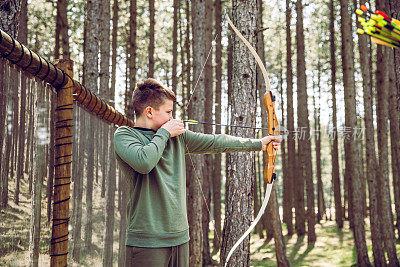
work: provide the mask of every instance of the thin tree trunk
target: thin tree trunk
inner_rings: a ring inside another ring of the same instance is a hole
[[[120,171],[119,172],[119,183],[118,185],[121,192],[121,206],[117,207],[119,208],[120,217],[119,232],[119,240],[118,261],[118,266],[120,267],[124,267],[125,265],[126,251],[125,239],[126,241],[126,229],[127,225],[126,214],[126,205],[128,200],[127,191],[127,187]]]
[[[317,220],[319,222],[321,221],[325,212],[324,196],[323,189],[322,175],[321,162],[321,137],[320,132],[321,134],[320,113],[320,102],[318,104],[318,109],[316,105],[315,96],[317,95],[314,90],[313,100],[314,104],[314,110],[315,132],[315,140],[316,160],[317,182],[317,203],[318,207]],[[321,63],[318,59],[317,72],[318,72],[317,77],[317,84],[319,100],[321,102],[321,91],[320,87],[321,75]]]
[[[154,77],[154,60],[155,40],[155,0],[149,0],[149,9],[150,19],[149,36],[149,40],[148,57],[149,55],[148,75],[149,79]]]
[[[106,204],[105,227],[104,255],[103,258],[103,266],[113,266],[113,245],[114,221],[115,201],[116,179],[116,165],[115,158],[113,153],[114,149],[112,139],[113,141],[114,131],[112,127],[109,127],[109,132],[110,144],[109,149],[110,161],[108,173],[106,181]],[[125,240],[120,240],[120,242],[125,242]]]
[[[188,168],[189,177],[188,184],[188,216],[190,228],[190,249],[189,266],[201,266],[203,261],[202,256],[203,256],[202,215],[202,204],[201,183],[198,177],[203,177],[204,157],[197,155],[189,157],[188,161],[193,165]],[[193,75],[198,87],[194,84],[193,95],[188,96],[194,101],[188,102],[189,108],[189,118],[198,118],[199,121],[204,121],[204,111],[205,97],[204,92],[205,82],[204,71],[202,74],[201,70],[205,62],[205,18],[204,14],[205,10],[205,2],[201,1],[193,1],[191,7],[193,39]],[[192,129],[201,133],[204,128],[200,125],[197,125]]]
[[[111,127],[105,123],[102,123],[102,125],[98,125],[102,128],[102,156],[101,160],[102,174],[102,194],[106,196],[105,229],[105,236],[103,260],[103,266],[111,266],[113,262],[113,244],[114,222],[115,199],[116,177],[116,166],[115,159],[113,155],[113,148],[112,141],[108,139],[113,137],[113,131]],[[110,0],[102,0],[100,13],[103,20],[101,24],[100,33],[100,52],[101,56],[100,65],[100,87],[103,98],[110,102],[113,107],[114,100],[114,91],[109,90],[110,70],[110,23],[111,17],[110,4]]]
[[[32,115],[31,112],[28,112],[27,115],[28,119],[27,124],[28,129],[27,130],[27,134],[26,138],[27,140],[25,157],[24,168],[24,172],[27,173],[28,173],[29,164],[30,154],[30,150],[32,138],[32,130],[30,126],[31,124],[32,119]],[[29,86],[31,87],[28,87],[27,95],[28,105],[27,103],[28,111],[30,111],[32,110],[32,92],[31,94],[32,87],[33,85]],[[34,83],[32,81],[31,85],[32,84]]]
[[[52,204],[53,189],[54,179],[55,149],[54,151],[55,143],[55,118],[56,100],[56,96],[57,95],[52,92],[50,92],[50,121],[49,125],[50,129],[49,134],[50,132],[49,154],[48,178],[47,191],[47,213],[48,223],[51,220]],[[75,207],[74,205],[74,210],[76,210]]]
[[[110,0],[101,0],[101,17],[103,21],[100,24],[100,70],[99,74],[100,78],[100,94],[107,102],[109,99],[110,62],[110,22],[111,18],[110,9]],[[105,186],[105,181],[108,174],[107,173],[108,158],[110,157],[108,153],[109,144],[108,135],[109,131],[109,127],[106,123],[102,123],[98,126],[101,128],[102,137],[101,135],[101,144],[98,146],[101,147],[101,165],[102,179],[101,196],[104,197],[106,189]]]
[[[0,165],[1,167],[0,174],[0,178],[2,181],[1,186],[0,184],[1,189],[0,193],[1,197],[1,201],[0,205],[3,209],[7,206],[8,202],[8,184],[9,160],[8,156],[10,153],[7,149],[9,141],[11,142],[11,136],[9,139],[8,127],[6,123],[7,113],[8,99],[8,86],[9,80],[8,69],[8,65],[5,60],[6,59],[1,58],[0,61],[0,105],[0,143],[1,161]],[[5,148],[3,148],[4,142],[6,140]]]
[[[68,19],[67,15],[68,5],[68,0],[58,0],[57,3],[56,29],[56,31],[55,38],[56,36],[55,44],[55,58],[58,59],[59,57],[60,39],[62,40],[62,44],[61,46],[63,51],[62,55],[64,59],[69,59],[70,57],[69,41],[68,28]]]
[[[297,51],[297,86],[298,106],[297,110],[298,116],[298,127],[302,137],[298,144],[300,165],[299,174],[299,184],[306,182],[307,202],[307,210],[306,214],[308,231],[308,244],[315,242],[316,238],[315,233],[315,219],[314,198],[313,177],[311,161],[311,152],[310,131],[308,116],[308,104],[307,83],[305,59],[304,37],[303,20],[303,5],[301,0],[296,1],[297,18],[296,29]],[[301,235],[303,229],[302,216],[300,216],[300,225],[298,229],[298,234]]]
[[[186,73],[186,80],[187,78],[186,85],[186,95],[188,99],[190,97],[191,87],[191,70],[192,66],[191,62],[190,41],[190,28],[191,22],[190,24],[191,19],[190,8],[189,0],[186,0],[186,22],[187,20],[186,27],[186,31],[185,46],[187,62],[185,71]],[[190,108],[185,102],[185,109]]]
[[[213,20],[211,19],[213,14],[213,7],[212,0],[205,0],[205,11],[204,15],[205,27],[205,61],[206,59],[204,70],[204,93],[205,97],[204,116],[207,122],[212,122],[213,112],[213,80],[212,57],[211,49],[212,41]],[[202,190],[205,197],[205,203],[202,203],[203,212],[202,217],[203,239],[203,264],[211,264],[212,260],[210,252],[209,241],[209,225],[211,213],[210,211],[211,203],[211,181],[213,170],[213,162],[212,155],[204,155],[204,165],[202,183]],[[212,125],[204,125],[204,133],[208,134],[212,134]]]
[[[222,105],[221,99],[222,89],[222,27],[221,23],[222,11],[222,5],[221,0],[217,0],[214,2],[215,12],[215,34],[217,34],[216,42],[215,63],[215,82],[216,80],[215,89],[215,123],[220,125],[221,121]],[[216,154],[214,158],[213,186],[213,197],[214,219],[215,224],[213,245],[215,254],[220,248],[221,246],[221,238],[222,236],[221,225],[221,167],[222,159],[221,154]],[[221,134],[221,126],[216,126],[215,133],[217,134]]]
[[[354,227],[353,231],[355,240],[355,244],[357,255],[357,262],[362,266],[370,266],[365,237],[365,229],[362,211],[362,189],[361,178],[359,172],[358,148],[356,140],[349,138],[345,140],[346,168],[346,176],[351,177],[351,185],[352,189],[348,192],[352,192],[352,209],[354,220]],[[348,7],[348,0],[340,0],[341,8],[341,23],[342,45],[342,55],[343,77],[344,89],[345,111],[345,126],[349,129],[357,129],[356,111],[355,80],[354,82],[353,42],[351,26],[351,18]]]
[[[131,98],[132,98],[133,91],[136,85],[136,53],[137,45],[136,47],[137,29],[137,0],[130,0],[130,12],[129,29],[130,29],[128,45],[129,63],[129,90],[126,90],[125,97],[125,108],[126,116],[133,119],[134,117],[134,109]]]
[[[363,88],[364,110],[365,136],[366,172],[366,178],[368,183],[369,205],[370,224],[371,231],[372,247],[374,262],[374,266],[385,266],[386,264],[385,255],[383,245],[381,221],[379,216],[377,187],[377,164],[375,146],[375,139],[373,108],[373,97],[371,73],[372,66],[370,64],[370,56],[368,49],[369,44],[368,37],[363,35],[358,35],[358,42],[359,46],[361,70],[363,81]],[[360,1],[360,4],[366,4],[365,0]]]
[[[291,21],[291,9],[290,0],[286,0],[286,59],[287,63],[286,70],[286,82],[287,108],[287,125],[288,135],[287,142],[288,146],[287,165],[287,171],[286,176],[288,181],[287,194],[288,202],[288,206],[283,208],[283,221],[287,224],[288,236],[293,236],[293,216],[292,209],[294,205],[294,201],[293,197],[295,190],[294,184],[295,174],[296,153],[295,149],[296,145],[294,135],[294,118],[293,95],[293,84],[292,61],[291,28],[290,29]],[[301,209],[301,203],[296,203],[296,211]]]
[[[41,196],[42,178],[40,170],[40,157],[38,156],[37,145],[37,128],[38,122],[37,118],[38,114],[37,112],[38,104],[38,96],[39,90],[43,90],[43,88],[38,89],[38,83],[33,87],[37,90],[32,90],[33,98],[33,111],[32,109],[33,119],[32,130],[35,134],[35,138],[33,138],[32,145],[33,149],[32,154],[34,155],[35,159],[33,163],[31,175],[32,173],[33,177],[31,179],[33,184],[31,194],[31,212],[30,230],[29,253],[29,266],[38,266],[39,256],[39,252],[40,230],[41,208]]]
[[[172,37],[173,41],[172,50],[173,55],[172,56],[172,89],[176,96],[177,94],[177,87],[178,81],[177,72],[178,52],[178,23],[179,17],[178,19],[178,14],[180,7],[180,0],[174,0],[173,3],[174,10],[173,25],[173,33]],[[176,113],[176,103],[174,103],[173,112],[173,117],[175,117]]]
[[[3,171],[1,174],[1,200],[0,207],[4,209],[7,207],[8,203],[8,185],[10,165],[10,158],[12,142],[12,135],[8,133],[8,128],[7,126],[5,135],[6,133],[5,154],[3,159],[2,157],[2,162],[0,163]]]
[[[98,89],[97,82],[99,73],[98,72],[98,54],[99,50],[98,43],[98,24],[99,2],[91,0],[87,0],[87,5],[86,34],[84,58],[86,68],[85,71],[85,86],[98,95]],[[87,174],[86,197],[86,209],[85,234],[84,240],[86,249],[90,250],[92,243],[93,221],[93,183],[95,172],[94,174],[95,152],[94,143],[95,139],[93,130],[88,132],[88,142],[87,146],[88,162]],[[97,118],[91,115],[89,118],[90,129],[95,129]]]
[[[334,195],[335,216],[335,220],[339,229],[343,229],[343,215],[342,200],[340,180],[339,165],[339,151],[337,121],[336,89],[336,49],[334,32],[335,16],[336,16],[334,7],[335,5],[335,0],[330,0],[330,38],[330,53],[331,75],[331,79],[332,109],[333,136],[333,141],[331,149],[332,159],[332,180]]]

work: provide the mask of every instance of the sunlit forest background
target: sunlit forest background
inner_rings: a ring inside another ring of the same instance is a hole
[[[400,4],[396,0],[354,1],[340,0],[206,1],[78,0],[6,0],[0,2],[0,28],[49,62],[63,57],[73,60],[73,77],[89,90],[134,121],[133,109],[130,99],[137,82],[152,76],[177,94],[174,118],[219,124],[267,128],[267,115],[260,99],[269,89],[276,97],[276,112],[284,138],[275,164],[277,176],[266,212],[253,232],[230,261],[230,265],[275,266],[369,266],[399,266],[400,238],[400,50],[376,45],[366,35],[357,35],[358,19],[354,10],[364,3],[372,10],[382,10],[392,17],[400,19]],[[6,59],[1,59],[0,65],[0,142],[1,157],[0,190],[0,266],[49,265],[52,221],[52,199],[54,180],[54,132],[55,90]],[[122,174],[115,162],[112,143],[115,126],[74,102],[71,188],[68,247],[68,264],[72,266],[124,266],[127,192]],[[191,234],[202,238],[190,240],[190,267],[223,264],[230,249],[257,214],[264,199],[266,184],[263,175],[267,156],[259,151],[245,154],[235,153],[187,158],[188,200],[188,215]],[[199,124],[186,126],[192,130],[212,134],[226,134],[258,139],[267,134],[265,130]],[[253,57],[231,29],[225,18],[225,12],[257,51],[266,66],[271,88],[266,85]],[[247,199],[232,199],[239,192],[252,192]],[[234,209],[238,201],[248,208],[244,210]]]

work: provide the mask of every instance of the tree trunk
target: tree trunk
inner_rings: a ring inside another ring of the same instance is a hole
[[[204,15],[205,27],[205,52],[204,81],[204,93],[205,97],[204,116],[207,122],[212,122],[213,112],[213,80],[212,57],[212,40],[213,20],[211,19],[213,14],[213,7],[212,0],[205,0],[205,11]],[[209,245],[209,225],[211,213],[210,207],[211,207],[211,181],[213,170],[213,162],[212,155],[204,155],[204,165],[202,183],[202,189],[205,199],[203,199],[202,208],[203,247],[203,264],[211,264],[212,260]],[[204,125],[204,133],[209,134],[213,133],[212,125]]]
[[[303,20],[303,5],[301,0],[297,0],[296,5],[297,17],[296,30],[297,52],[297,86],[298,106],[297,110],[298,116],[298,127],[302,137],[298,142],[300,171],[298,184],[302,184],[306,181],[307,203],[307,210],[306,214],[308,231],[308,244],[315,242],[316,238],[315,233],[315,220],[313,176],[311,161],[311,153],[310,130],[308,115],[308,104],[307,83],[305,59],[304,37]],[[303,230],[302,216],[300,216],[298,235],[303,235]],[[304,193],[299,190],[300,194]],[[303,186],[299,186],[300,189]]]
[[[148,73],[148,77],[153,79],[154,75],[154,60],[155,40],[155,0],[149,0],[149,12],[150,18],[149,37],[149,43],[148,54],[149,58]]]
[[[136,85],[136,53],[137,23],[137,0],[130,0],[130,9],[129,30],[130,28],[128,44],[129,64],[129,90],[126,90],[125,97],[125,112],[127,117],[133,119],[134,117],[134,108],[132,102],[132,97],[133,91]]]
[[[358,40],[360,56],[360,61],[363,84],[364,113],[365,133],[366,174],[366,178],[368,183],[370,227],[371,231],[372,247],[374,262],[374,266],[385,266],[386,264],[381,228],[381,222],[379,214],[377,199],[378,201],[377,184],[377,166],[375,146],[375,135],[373,119],[373,97],[371,73],[372,66],[370,64],[370,59],[371,55],[368,52],[369,41],[367,36],[362,35],[358,35]],[[360,4],[366,4],[365,0],[360,1]]]
[[[54,182],[54,174],[55,152],[55,118],[56,100],[56,96],[57,95],[52,92],[50,92],[50,121],[49,126],[50,130],[49,132],[50,136],[49,151],[48,173],[47,196],[47,215],[48,221],[49,223],[51,219],[52,207],[53,186]]]
[[[220,125],[221,121],[222,105],[221,99],[222,91],[222,27],[221,23],[222,11],[222,5],[221,0],[217,0],[214,2],[215,8],[215,34],[217,34],[216,40],[215,63],[215,82],[216,80],[215,89],[215,123]],[[214,169],[212,178],[213,186],[213,200],[214,220],[215,224],[213,245],[214,249],[213,253],[216,253],[220,249],[222,240],[220,238],[222,237],[221,224],[221,181],[222,177],[221,172],[221,167],[222,159],[221,154],[216,154],[214,158]],[[216,126],[215,131],[216,134],[221,134],[221,126]]]
[[[0,15],[0,28],[5,32],[14,38],[17,36],[20,20],[19,15],[20,17],[21,5],[21,0],[4,0],[1,2]]]
[[[173,38],[172,51],[173,55],[172,56],[172,89],[176,96],[177,94],[177,89],[178,79],[177,75],[178,49],[178,23],[179,17],[178,19],[178,14],[180,7],[180,0],[174,0],[173,3],[174,10],[173,25],[173,31],[172,40]],[[173,112],[173,116],[175,119],[176,113],[176,103],[174,103]]]
[[[32,153],[35,158],[33,163],[32,170],[31,174],[33,175],[32,180],[31,203],[31,214],[30,229],[29,252],[29,266],[38,266],[39,256],[40,227],[41,213],[41,196],[42,178],[40,170],[40,157],[37,150],[38,142],[37,130],[38,122],[37,118],[38,114],[38,96],[39,90],[43,90],[45,88],[38,88],[39,83],[34,86],[37,90],[32,90],[33,98],[33,108],[32,112],[33,116],[33,122],[32,129],[34,136],[32,143],[33,149]]]
[[[70,57],[69,41],[68,28],[68,18],[67,14],[68,6],[68,0],[58,0],[57,3],[57,7],[56,28],[56,52],[55,56],[56,60],[58,58],[57,51],[59,54],[59,46],[60,48],[59,41],[60,37],[61,37],[62,43],[62,58],[67,59],[71,58]]]
[[[3,158],[2,156],[1,166],[3,171],[2,171],[0,175],[1,181],[1,191],[0,193],[1,197],[0,208],[4,209],[7,207],[8,203],[8,185],[10,165],[10,158],[12,142],[12,135],[8,133],[8,126],[6,129],[5,136],[6,134],[5,154]]]
[[[397,107],[396,114],[400,114],[400,52],[397,48],[393,50],[394,58],[394,68],[391,68],[391,72],[393,69],[394,75],[390,74],[390,76],[394,78],[396,87],[393,87],[391,90],[396,95],[397,101]],[[396,227],[398,231],[398,239],[400,239],[400,181],[394,179],[393,183],[395,183],[394,190],[395,188],[395,197],[396,219]],[[389,0],[390,11],[391,17],[396,18],[400,18],[400,2],[395,0]],[[397,166],[397,173],[400,173],[400,146],[399,135],[396,136],[398,137],[391,139],[396,146],[391,149],[397,151],[397,159],[398,157]],[[399,176],[393,178],[400,179]],[[397,89],[396,92],[394,90],[395,88]]]
[[[224,229],[223,244],[221,252],[221,262],[225,262],[228,253],[234,244],[250,225],[253,208],[253,193],[254,171],[253,161],[254,153],[230,153],[228,156],[228,165],[225,220]],[[232,86],[231,99],[232,103],[231,112],[231,124],[255,126],[255,117],[256,111],[254,105],[257,101],[256,96],[256,63],[255,59],[243,42],[239,40],[238,36],[234,35],[233,43],[232,82]],[[257,1],[233,1],[232,16],[235,25],[243,35],[246,40],[254,47],[257,40],[257,35],[256,31],[257,25]],[[247,237],[240,245],[232,256],[229,261],[230,266],[249,266],[249,245],[250,237]],[[230,132],[233,136],[254,137],[254,131],[242,128],[232,128]]]
[[[86,34],[84,58],[86,68],[85,71],[85,86],[98,95],[98,89],[97,82],[99,73],[98,72],[98,54],[99,50],[98,41],[98,24],[99,2],[91,0],[87,0]],[[95,153],[94,143],[95,139],[93,130],[88,132],[88,142],[87,146],[88,162],[87,174],[86,197],[86,208],[85,235],[84,240],[86,249],[89,251],[92,243],[93,221],[93,212],[92,208],[93,204],[93,191],[94,169]],[[90,129],[95,129],[97,118],[91,115],[89,118]]]
[[[73,195],[75,200],[74,213],[74,225],[72,233],[73,244],[72,251],[72,256],[76,261],[80,262],[80,256],[82,240],[81,238],[82,224],[82,209],[83,187],[83,182],[85,175],[85,150],[86,122],[87,112],[80,108],[79,122],[80,128],[78,141],[78,152],[79,158],[77,162],[78,166],[77,167],[82,171],[79,171],[74,179]]]
[[[105,227],[104,255],[103,258],[103,266],[113,266],[113,247],[114,219],[115,201],[116,179],[116,165],[115,158],[113,153],[114,149],[112,139],[113,141],[114,131],[112,127],[109,127],[109,136],[110,140],[109,153],[110,157],[109,158],[110,161],[108,173],[106,181],[106,204]],[[125,242],[125,240],[120,240],[120,242]]]
[[[110,0],[102,0],[100,6],[101,4],[101,16],[102,20],[99,31],[100,33],[100,70],[99,74],[100,80],[100,94],[103,100],[109,101],[109,94],[110,66],[110,22],[111,18],[110,9]],[[99,126],[101,130],[101,144],[99,144],[99,149],[101,146],[101,152],[100,156],[102,179],[101,196],[104,197],[106,189],[105,187],[107,172],[108,160],[110,156],[108,153],[109,144],[108,135],[109,131],[107,123],[100,123]]]
[[[335,216],[335,220],[339,229],[343,229],[343,213],[342,200],[340,180],[339,165],[339,151],[337,121],[336,89],[336,49],[334,31],[336,13],[334,8],[335,0],[330,0],[330,38],[330,53],[331,75],[331,79],[332,109],[333,139],[331,150],[332,158],[332,180],[334,195]]]
[[[391,156],[392,160],[391,162],[393,178],[394,202],[395,206],[396,220],[395,228],[396,226],[399,237],[400,235],[400,146],[396,145],[400,143],[400,118],[398,110],[398,105],[396,99],[396,90],[395,92],[396,84],[395,77],[396,77],[394,69],[390,66],[389,71],[389,110],[390,126]],[[389,62],[394,63],[393,55],[391,52]]]
[[[275,187],[272,189],[271,196],[271,213],[273,218],[272,221],[274,232],[275,252],[276,254],[277,266],[290,266],[290,264],[286,256],[286,249],[285,240],[282,233],[282,225],[280,220],[277,195]]]
[[[314,116],[315,126],[314,130],[315,134],[315,140],[316,160],[317,182],[317,203],[318,207],[317,220],[319,223],[323,218],[324,213],[325,215],[325,209],[323,189],[322,175],[321,162],[321,138],[320,111],[321,91],[320,87],[321,73],[321,63],[318,59],[317,72],[318,72],[317,77],[317,83],[316,87],[318,88],[318,100],[319,98],[318,108],[317,108],[315,99],[317,94],[315,90],[313,96]]]
[[[296,145],[294,135],[294,118],[293,89],[292,56],[291,33],[291,9],[290,0],[286,0],[286,59],[287,63],[286,70],[286,83],[287,87],[286,91],[287,99],[287,127],[288,133],[287,142],[288,146],[287,165],[287,172],[286,176],[288,181],[287,192],[288,196],[286,196],[288,203],[286,208],[284,204],[283,215],[283,221],[287,224],[288,236],[293,236],[293,216],[292,209],[294,205],[294,201],[293,197],[295,190],[294,184],[295,178],[296,153],[295,148]],[[301,205],[297,206],[297,201],[296,203],[296,211],[301,209]]]
[[[354,228],[353,230],[357,255],[357,262],[362,266],[369,266],[370,264],[367,252],[364,223],[362,209],[362,188],[361,179],[359,172],[358,148],[356,140],[348,136],[345,140],[346,168],[346,176],[350,176],[351,178],[352,194],[352,210],[354,218]],[[351,16],[349,13],[348,4],[348,0],[340,0],[341,8],[341,23],[342,45],[342,55],[343,77],[344,89],[345,111],[345,126],[353,130],[357,129],[355,87],[353,53],[353,42],[351,26]]]
[[[205,10],[205,1],[194,1],[191,7],[193,39],[193,68],[194,86],[193,93],[190,97],[192,101],[188,102],[189,110],[189,118],[198,118],[199,121],[204,121],[204,117],[205,97],[204,93],[205,85],[205,77],[201,70],[205,62],[205,18],[204,14]],[[189,156],[188,161],[194,166],[188,167],[188,189],[188,216],[190,228],[190,251],[189,266],[201,266],[203,261],[202,258],[203,253],[202,228],[202,203],[201,182],[199,177],[204,177],[202,173],[204,166],[204,159],[201,155]],[[194,125],[193,130],[201,132],[203,131],[202,125]]]
[[[392,217],[391,200],[390,196],[389,183],[388,132],[388,123],[389,117],[388,113],[389,109],[388,105],[389,87],[389,68],[388,64],[389,54],[389,49],[383,46],[378,46],[377,51],[377,66],[379,66],[376,71],[377,93],[377,106],[376,110],[377,114],[377,128],[379,164],[378,175],[378,186],[380,195],[378,203],[381,217],[380,219],[382,223],[384,245],[389,261],[389,266],[399,266],[399,262],[397,258],[396,251],[394,232]],[[385,0],[377,0],[377,9],[386,12],[385,4]]]

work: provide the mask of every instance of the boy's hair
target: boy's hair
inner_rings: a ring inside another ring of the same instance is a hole
[[[159,107],[163,104],[165,99],[169,99],[174,102],[176,101],[176,97],[173,91],[163,86],[161,83],[154,79],[149,78],[141,82],[137,83],[133,93],[132,99],[132,103],[134,107],[136,116],[136,117],[140,117],[146,107],[150,106],[158,110]]]

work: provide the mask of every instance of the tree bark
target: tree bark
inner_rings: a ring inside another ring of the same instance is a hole
[[[116,180],[116,164],[114,155],[113,142],[114,131],[112,127],[109,127],[109,138],[110,144],[108,154],[110,155],[109,159],[110,161],[108,173],[106,181],[106,204],[105,227],[104,255],[103,258],[103,266],[113,266],[113,257],[114,221],[115,200]],[[125,240],[120,240],[120,242],[125,242]]]
[[[37,107],[38,109],[38,94],[40,89],[42,90],[45,88],[38,88],[38,84],[33,87],[37,90],[32,90],[33,98],[33,121],[32,130],[35,136],[32,141],[33,151],[32,151],[35,158],[32,168],[32,185],[33,185],[31,193],[31,208],[32,212],[31,214],[30,229],[29,252],[29,265],[34,267],[38,266],[39,256],[40,227],[41,213],[41,197],[42,177],[40,174],[40,158],[38,154],[37,147],[38,146],[37,139],[37,130],[38,122],[37,118],[38,114]]]
[[[173,32],[172,37],[173,41],[172,50],[173,55],[172,56],[172,89],[176,96],[177,95],[177,91],[178,79],[177,75],[178,49],[178,19],[179,21],[178,15],[180,7],[180,0],[174,0],[173,3],[174,10],[173,21]],[[176,115],[176,103],[174,103],[173,112],[173,117],[177,116]]]
[[[205,49],[204,84],[205,105],[204,106],[204,117],[207,122],[212,122],[213,112],[213,78],[212,55],[212,40],[213,20],[211,19],[213,14],[213,5],[212,0],[205,0],[205,11],[204,15],[205,27]],[[203,212],[202,216],[203,238],[203,264],[211,264],[212,260],[209,244],[209,227],[211,212],[210,208],[211,206],[211,190],[213,167],[213,160],[212,155],[204,155],[204,165],[202,183],[202,190],[205,197],[202,204]],[[209,134],[213,132],[212,125],[204,125],[204,133]]]
[[[287,142],[288,146],[287,165],[287,171],[286,176],[288,181],[287,192],[288,195],[286,196],[288,204],[284,204],[283,213],[283,220],[286,224],[288,232],[288,236],[293,236],[293,216],[292,209],[294,206],[294,198],[295,188],[294,184],[295,178],[296,152],[296,144],[294,134],[294,121],[293,86],[293,76],[292,55],[291,32],[291,7],[290,0],[286,0],[286,66],[286,83],[287,87],[286,91],[287,99],[287,126],[288,133]],[[300,202],[298,207],[296,201],[296,210],[301,209]]]
[[[221,253],[221,263],[225,261],[228,254],[233,245],[240,237],[250,225],[253,208],[253,193],[254,171],[253,161],[254,153],[230,153],[228,156],[228,165],[225,221],[223,243]],[[256,103],[256,63],[255,59],[243,42],[235,34],[233,38],[232,86],[231,99],[232,103],[231,112],[231,124],[255,126],[255,111],[254,103]],[[235,25],[243,35],[246,40],[254,47],[257,40],[257,35],[256,31],[257,27],[257,4],[256,0],[250,1],[233,1],[232,16]],[[249,266],[249,245],[250,237],[247,237],[233,254],[229,261],[230,266]],[[254,136],[254,131],[248,129],[238,128],[233,128],[230,132],[231,135],[246,137]]]
[[[126,90],[125,97],[125,113],[128,118],[134,119],[134,108],[132,102],[132,96],[134,89],[136,85],[136,56],[137,50],[136,42],[137,34],[137,0],[130,0],[130,12],[129,29],[130,29],[129,36],[128,44],[129,64],[129,90]]]
[[[87,0],[86,32],[84,59],[86,68],[85,71],[85,86],[98,95],[98,87],[97,82],[99,73],[98,72],[98,55],[99,51],[98,38],[98,24],[99,2],[91,0]],[[88,162],[87,174],[86,197],[86,210],[85,233],[84,240],[86,249],[90,250],[92,243],[93,221],[92,217],[93,213],[92,207],[93,205],[93,192],[94,168],[95,156],[94,139],[94,133],[92,130],[88,132],[88,142],[87,146]],[[95,129],[96,125],[96,118],[90,115],[89,119],[90,129]]]
[[[17,36],[20,20],[19,15],[20,17],[21,5],[21,0],[3,0],[0,4],[0,28],[14,38]]]
[[[297,110],[298,116],[298,127],[301,134],[301,137],[298,142],[300,171],[298,185],[302,184],[306,181],[307,205],[307,209],[306,213],[308,234],[308,244],[312,243],[316,241],[315,230],[314,189],[311,157],[310,127],[308,117],[308,104],[307,83],[305,57],[303,20],[303,5],[301,0],[296,1],[297,18],[296,29],[297,51],[297,86],[298,106]],[[299,220],[298,235],[303,235],[303,230],[302,214],[300,215]],[[298,193],[303,194],[300,189]]]
[[[339,229],[343,229],[343,212],[342,201],[341,188],[339,168],[339,153],[337,117],[336,90],[336,48],[334,31],[335,23],[335,15],[336,17],[334,6],[336,0],[330,0],[330,39],[330,53],[331,75],[331,85],[332,105],[332,109],[333,139],[331,150],[332,158],[332,180],[334,195],[335,216],[335,220]]]
[[[346,176],[351,176],[351,182],[352,190],[348,191],[352,193],[352,210],[354,218],[354,226],[353,230],[357,255],[357,262],[362,266],[370,266],[365,238],[365,229],[362,211],[362,189],[361,178],[359,174],[359,168],[358,149],[357,142],[349,136],[345,140],[346,168]],[[343,77],[344,89],[345,111],[345,126],[349,129],[353,130],[357,129],[355,87],[353,53],[353,42],[351,26],[351,16],[349,13],[348,0],[340,0],[341,10],[341,23],[342,45],[342,57]]]
[[[389,89],[389,68],[388,64],[389,54],[389,49],[383,46],[378,46],[377,51],[377,65],[378,67],[376,72],[377,102],[377,106],[376,110],[377,114],[376,120],[377,120],[378,157],[378,186],[380,195],[378,203],[382,225],[382,230],[384,245],[389,261],[389,266],[399,266],[399,262],[397,258],[396,251],[394,232],[392,217],[391,200],[390,196],[389,183],[388,132],[389,109],[388,105]],[[385,0],[377,0],[377,9],[386,12],[385,4]]]
[[[394,93],[397,99],[396,108],[397,106],[396,114],[400,114],[400,53],[397,48],[393,50],[394,62],[394,68],[392,68],[394,75],[391,74],[389,75],[395,79],[395,85],[392,89],[393,93]],[[394,190],[395,188],[395,197],[396,219],[396,226],[398,233],[398,239],[400,239],[400,185],[400,181],[394,179],[393,183],[395,183]],[[400,2],[395,0],[389,0],[390,13],[391,17],[396,18],[400,18]],[[399,134],[393,141],[397,140],[397,142],[394,142],[394,147],[392,147],[392,151],[397,151],[397,173],[400,172],[400,143],[398,139]],[[393,178],[400,179],[399,176]],[[394,88],[398,90],[393,90]],[[400,124],[400,120],[398,123]]]
[[[99,74],[100,80],[100,94],[104,100],[109,101],[109,97],[110,65],[110,22],[111,18],[110,9],[110,0],[102,0],[100,5],[101,9],[100,11],[102,20],[99,31],[100,35],[100,70]],[[100,123],[99,126],[101,130],[101,142],[99,145],[100,158],[99,159],[101,167],[102,179],[101,196],[104,197],[106,189],[105,186],[107,174],[108,161],[109,157],[108,151],[109,145],[108,135],[109,131],[109,126],[105,123]]]
[[[372,66],[370,64],[370,59],[371,55],[368,52],[369,41],[367,36],[362,35],[358,35],[358,42],[359,46],[361,71],[363,80],[364,117],[365,129],[366,178],[368,183],[370,227],[371,231],[372,247],[374,262],[374,266],[385,266],[386,264],[381,228],[381,221],[379,215],[379,210],[377,201],[378,199],[377,186],[377,166],[375,146],[375,133],[373,119],[374,121],[373,110],[373,97],[371,73]],[[365,4],[366,0],[361,0],[360,3]]]
[[[201,70],[205,62],[205,18],[204,14],[205,10],[205,1],[193,1],[191,8],[193,39],[193,78],[194,76],[193,92],[188,103],[189,109],[189,118],[196,118],[200,121],[204,121],[205,93],[204,95],[205,83],[205,79],[204,74]],[[204,166],[204,159],[201,155],[189,156],[188,162],[192,165],[187,169],[188,177],[188,216],[190,228],[190,249],[189,266],[201,266],[203,263],[202,218],[202,198],[200,177],[204,177],[202,173]],[[195,125],[192,129],[196,131],[202,132],[204,128],[200,125]]]
[[[320,115],[320,101],[318,104],[318,108],[317,108],[315,99],[317,94],[315,90],[314,91],[313,100],[315,128],[314,127],[315,139],[316,160],[317,182],[317,203],[318,207],[317,220],[319,223],[323,218],[324,213],[325,215],[325,209],[324,196],[322,176],[321,161],[321,138],[320,132],[321,134]],[[317,70],[318,74],[317,75],[317,80],[318,96],[319,102],[321,99],[321,91],[320,87],[321,73],[321,63],[318,59]]]
[[[58,59],[59,57],[59,51],[60,43],[59,45],[60,38],[61,36],[62,58],[67,59],[71,58],[70,57],[69,39],[68,30],[68,18],[67,14],[68,6],[68,0],[58,0],[57,3],[56,29],[56,41],[55,58]]]
[[[222,11],[222,5],[221,0],[217,0],[214,2],[215,14],[215,34],[217,34],[216,40],[215,63],[215,103],[215,123],[220,125],[221,121],[222,105],[221,99],[222,91],[222,27],[221,23]],[[213,185],[213,197],[214,219],[215,224],[213,245],[215,254],[220,248],[222,240],[220,238],[222,237],[221,224],[221,181],[222,177],[221,172],[221,167],[222,159],[221,154],[216,154],[214,158],[214,167],[212,179]],[[216,134],[221,134],[221,126],[216,126],[215,131]]]
[[[155,40],[155,4],[155,0],[149,0],[149,11],[150,17],[149,36],[149,43],[148,54],[149,58],[148,75],[149,79],[154,77],[154,60]]]

